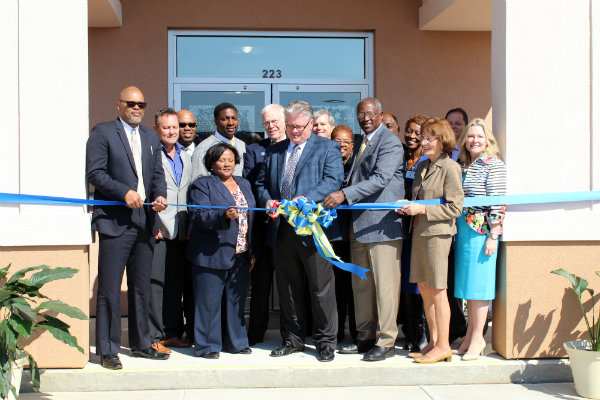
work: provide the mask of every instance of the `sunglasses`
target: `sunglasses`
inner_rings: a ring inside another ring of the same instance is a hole
[[[198,125],[194,122],[180,122],[179,125],[180,128],[190,127],[191,128],[196,128],[197,126]]]
[[[148,105],[147,104],[146,102],[141,102],[127,101],[120,99],[119,101],[124,103],[126,104],[128,108],[133,108],[136,106],[137,106],[141,109],[146,109],[144,108]]]

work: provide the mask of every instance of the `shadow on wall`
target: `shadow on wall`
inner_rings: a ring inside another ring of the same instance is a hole
[[[547,315],[543,315],[539,314],[534,318],[533,323],[528,326],[527,325],[532,304],[531,299],[527,302],[519,305],[515,317],[515,322],[513,328],[513,354],[518,358],[522,358],[524,353],[529,353],[533,354],[539,350],[549,331],[554,313],[554,310]]]

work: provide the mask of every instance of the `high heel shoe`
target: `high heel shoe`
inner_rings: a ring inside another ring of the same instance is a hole
[[[409,358],[414,358],[414,359],[423,357],[423,354],[420,352],[412,352],[408,353],[408,355]]]
[[[442,360],[449,362],[452,360],[452,352],[453,351],[449,350],[448,351],[435,358],[427,358],[424,356],[420,358],[415,358],[414,361],[418,363],[423,363],[427,364],[434,363],[438,362]]]
[[[453,355],[461,355],[461,356],[465,354],[467,352],[465,351],[461,351],[460,348],[458,349],[453,349],[452,352]]]
[[[478,359],[480,355],[481,357],[486,347],[486,345],[485,341],[484,341],[480,350],[478,353],[469,353],[468,351],[462,356],[462,360],[465,361],[473,361]]]

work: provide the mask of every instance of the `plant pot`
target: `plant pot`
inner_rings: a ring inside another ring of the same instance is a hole
[[[583,397],[594,399],[600,399],[600,352],[588,350],[590,347],[589,341],[585,340],[567,341],[563,345],[569,356],[571,368],[577,394]]]
[[[11,376],[11,384],[15,389],[17,397],[14,397],[12,391],[9,391],[8,395],[7,400],[17,400],[19,396],[21,382],[23,369],[25,363],[28,357],[24,356],[10,362],[12,367]]]

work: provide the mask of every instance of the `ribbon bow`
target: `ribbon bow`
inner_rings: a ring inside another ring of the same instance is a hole
[[[289,224],[293,227],[296,234],[303,236],[312,235],[317,249],[320,255],[335,266],[343,270],[348,271],[358,276],[362,279],[366,279],[366,273],[368,269],[349,263],[343,262],[335,253],[323,230],[331,225],[332,222],[337,216],[335,209],[328,209],[323,207],[321,203],[317,204],[313,201],[300,196],[296,202],[287,199],[282,200],[276,212],[284,216]]]

